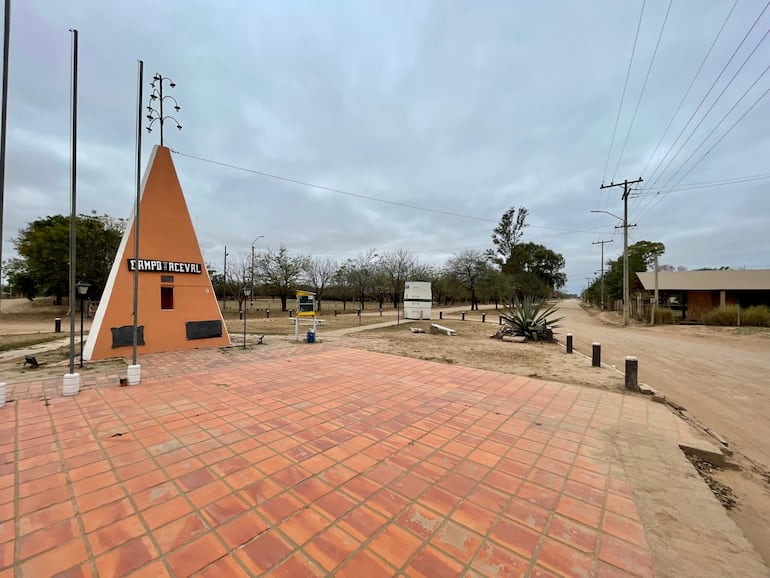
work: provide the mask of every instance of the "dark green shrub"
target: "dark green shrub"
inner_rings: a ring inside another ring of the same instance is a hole
[[[553,330],[559,327],[557,323],[564,317],[553,317],[558,310],[556,304],[550,303],[545,299],[540,299],[530,296],[526,296],[520,300],[515,297],[510,305],[505,307],[501,316],[505,327],[497,334],[506,335],[524,336],[527,340],[540,341],[553,341]]]

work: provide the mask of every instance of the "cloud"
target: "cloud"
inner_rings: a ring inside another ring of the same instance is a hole
[[[449,217],[297,185],[180,156],[174,158],[206,259],[219,267],[224,250],[247,253],[256,235],[266,235],[259,243],[343,260],[373,247],[380,251],[409,248],[421,259],[439,264],[457,250],[489,246],[492,227],[509,205],[531,209],[526,237],[565,254],[570,291],[579,291],[600,264],[596,240],[614,238],[604,257],[613,259],[623,248],[613,217],[589,213],[592,208],[621,214],[620,189],[598,190],[603,178],[638,178],[730,8],[691,0],[675,3],[622,159],[617,161],[667,4],[662,0],[648,2],[611,157],[607,156],[638,16],[638,5],[614,2],[407,1],[211,3],[200,1],[106,3],[30,0],[19,4],[13,16],[3,257],[12,256],[11,236],[34,218],[69,211],[69,92],[70,26],[80,30],[79,210],[127,216],[133,204],[137,58],[145,59],[146,82],[157,71],[174,79],[182,132],[166,127],[167,145],[183,153],[397,202],[487,219]],[[629,205],[634,238],[665,242],[665,261],[684,266],[720,265],[770,267],[768,257],[758,248],[768,244],[767,180],[634,198]],[[770,103],[763,101],[682,182],[701,182],[764,173],[770,150]],[[759,12],[758,6],[739,4],[644,176],[651,174]],[[762,44],[657,184],[664,183],[757,77],[770,56],[770,46]],[[679,142],[683,142],[770,23],[767,15],[738,53]],[[770,83],[767,77],[693,158],[694,162]],[[145,162],[159,133],[143,133]]]

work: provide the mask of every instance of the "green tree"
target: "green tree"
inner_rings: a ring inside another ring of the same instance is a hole
[[[291,292],[295,291],[301,272],[305,270],[308,257],[304,255],[291,255],[282,243],[278,249],[269,248],[266,252],[258,254],[255,259],[255,267],[263,282],[280,297],[283,312],[287,310],[287,300]]]
[[[566,276],[562,271],[565,265],[564,257],[542,245],[531,242],[527,243],[520,243],[515,246],[509,259],[502,267],[502,271],[511,277],[514,288],[514,294],[521,298],[528,296],[550,297],[553,292],[563,287],[566,282]]]
[[[69,292],[69,254],[70,216],[56,215],[34,221],[19,231],[14,243],[21,262],[16,270],[20,274],[14,278],[26,287],[25,294],[41,294],[54,296],[57,304],[61,304],[61,298]],[[91,295],[98,298],[102,293],[123,234],[125,222],[105,215],[78,215],[76,219],[76,247],[77,255],[76,272],[77,280],[86,280],[92,284]]]
[[[643,240],[628,246],[629,280],[629,292],[633,293],[635,289],[641,288],[635,273],[646,271],[653,266],[655,257],[662,255],[665,251],[665,244]],[[623,258],[622,253],[618,258],[609,262],[609,269],[605,271],[605,301],[610,302],[623,299]]]
[[[515,248],[520,241],[527,226],[526,221],[529,211],[524,207],[519,207],[518,210],[514,207],[510,207],[502,216],[500,221],[493,231],[492,238],[495,248],[487,251],[487,255],[489,259],[501,266],[509,261]]]

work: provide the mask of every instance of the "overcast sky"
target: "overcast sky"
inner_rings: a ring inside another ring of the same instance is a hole
[[[3,259],[13,255],[12,237],[34,218],[69,212],[71,27],[80,30],[78,212],[127,217],[132,210],[135,157],[137,60],[144,59],[146,83],[156,71],[174,80],[182,131],[166,125],[166,144],[178,152],[391,201],[454,213],[450,216],[309,188],[177,155],[174,159],[206,261],[221,269],[225,244],[231,254],[247,253],[257,235],[257,250],[283,243],[291,250],[345,260],[372,248],[379,253],[405,247],[423,261],[440,264],[460,249],[487,249],[493,227],[507,207],[524,205],[531,211],[525,238],[564,254],[569,290],[578,292],[600,266],[599,240],[608,240],[606,259],[622,253],[622,237],[612,216],[588,212],[599,208],[622,216],[621,188],[599,190],[602,181],[645,178],[629,204],[630,242],[646,239],[666,244],[662,263],[689,267],[770,268],[770,96],[763,99],[740,121],[733,125],[770,86],[770,40],[761,42],[770,28],[770,8],[735,52],[765,6],[764,0],[746,0],[736,6],[677,115],[673,116],[734,4],[726,0],[674,0],[651,69],[650,65],[669,1],[647,0],[618,124],[614,131],[642,5],[641,1],[333,1],[220,1],[15,0],[12,19]],[[159,136],[156,130],[144,138],[144,163]]]

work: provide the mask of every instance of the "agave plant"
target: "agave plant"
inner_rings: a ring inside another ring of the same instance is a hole
[[[510,305],[506,306],[501,316],[505,325],[503,333],[524,337],[528,340],[539,341],[553,341],[553,330],[560,327],[556,324],[564,318],[553,316],[558,310],[556,303],[548,303],[547,299],[525,296],[520,300],[514,297]]]

